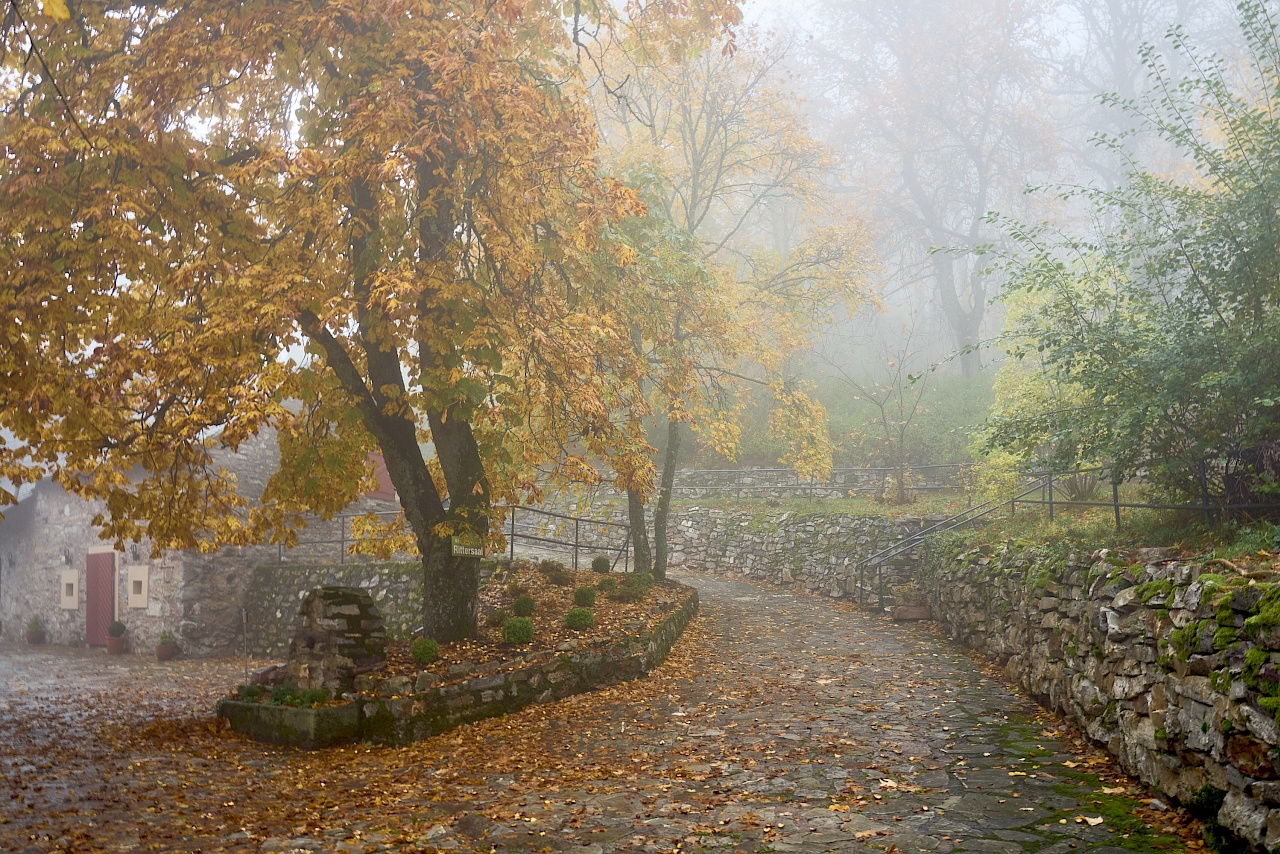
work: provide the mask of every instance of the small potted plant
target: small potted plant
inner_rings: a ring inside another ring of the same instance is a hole
[[[107,629],[106,648],[108,654],[115,655],[119,655],[124,652],[125,644],[125,636],[127,629],[126,624],[119,620],[115,620],[110,623]]]
[[[174,633],[169,630],[164,630],[159,635],[155,649],[157,661],[162,662],[170,661],[176,657],[178,652],[178,647]]]
[[[40,645],[46,643],[46,637],[45,624],[42,618],[38,616],[31,616],[26,623],[25,637],[28,644],[35,645]]]

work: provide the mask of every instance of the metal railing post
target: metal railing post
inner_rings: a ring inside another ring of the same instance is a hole
[[[509,549],[510,558],[513,562],[515,558],[516,526],[516,515],[517,507],[511,504],[510,534]]]
[[[1113,479],[1112,490],[1113,496],[1114,516],[1115,526],[1118,533],[1121,529],[1121,524],[1119,500],[1118,489],[1118,485]]]
[[[573,557],[573,567],[576,571],[579,567],[579,546],[580,524],[580,520],[576,519],[574,521],[574,534]]]
[[[1053,486],[1053,476],[1051,471],[1047,477],[1047,494],[1049,517],[1050,522],[1054,522],[1054,509]]]
[[[884,589],[883,564],[878,564],[877,567],[878,592],[879,602],[879,608],[882,613],[884,609]]]
[[[346,543],[346,515],[340,515],[340,565],[345,565]]]

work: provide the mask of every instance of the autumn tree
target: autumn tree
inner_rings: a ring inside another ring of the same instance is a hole
[[[624,454],[640,440],[617,415],[640,408],[634,349],[604,268],[625,267],[634,254],[619,237],[618,223],[644,211],[632,192],[601,176],[574,43],[614,8],[527,0],[358,3],[345,0],[152,3],[82,2],[44,5],[13,0],[3,16],[0,200],[0,425],[9,435],[0,451],[0,474],[13,483],[50,475],[72,492],[105,500],[104,534],[119,539],[149,537],[157,549],[290,539],[304,512],[332,514],[356,496],[367,451],[380,450],[424,566],[424,631],[444,642],[475,632],[478,561],[451,552],[452,534],[486,534],[496,501],[517,498],[530,468],[553,448],[576,448],[559,465],[582,465],[581,454]],[[269,427],[279,430],[282,462],[261,496],[244,496],[212,457]],[[724,24],[737,16],[731,5],[656,2],[629,7],[648,33]]]
[[[674,477],[693,428],[705,443],[731,454],[738,435],[734,419],[742,404],[742,383],[761,383],[774,389],[776,429],[789,440],[788,462],[808,474],[830,469],[831,449],[821,405],[782,372],[783,361],[842,299],[853,305],[861,302],[865,243],[860,227],[835,214],[822,194],[820,179],[828,167],[827,155],[811,136],[780,69],[785,48],[745,36],[731,49],[712,39],[673,57],[640,38],[622,42],[603,58],[616,84],[595,89],[597,113],[611,152],[610,166],[637,186],[653,217],[686,240],[683,260],[638,284],[668,306],[661,328],[633,330],[636,353],[648,366],[663,423],[661,474],[653,507],[652,562],[643,491],[632,488],[627,495],[637,565],[664,576],[667,562],[666,529]]]

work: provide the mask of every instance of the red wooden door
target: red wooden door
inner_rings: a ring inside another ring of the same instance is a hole
[[[86,618],[86,644],[93,646],[105,646],[108,626],[115,618],[116,593],[115,564],[115,555],[111,553],[97,553],[87,555],[85,588],[87,601]]]

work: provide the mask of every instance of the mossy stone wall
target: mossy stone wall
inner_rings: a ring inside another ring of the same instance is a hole
[[[1132,554],[1073,552],[1062,546],[1005,545],[978,549],[937,549],[925,561],[920,575],[934,615],[955,639],[1003,661],[1007,675],[1043,704],[1067,717],[1115,755],[1126,769],[1166,795],[1189,805],[1212,803],[1217,814],[1209,817],[1236,837],[1237,850],[1277,850],[1280,837],[1280,585],[1212,565],[1178,560],[1163,550],[1140,550]]]

